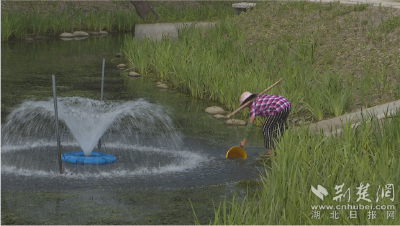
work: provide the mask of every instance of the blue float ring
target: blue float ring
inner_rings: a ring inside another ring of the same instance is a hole
[[[61,155],[61,158],[62,162],[67,162],[75,164],[79,163],[84,164],[100,164],[111,163],[116,161],[116,157],[114,155],[97,152],[92,152],[90,156],[86,157],[83,152],[71,152],[69,153],[65,153]]]

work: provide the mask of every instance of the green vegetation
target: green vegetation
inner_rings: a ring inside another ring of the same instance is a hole
[[[281,2],[258,2],[255,9],[232,18],[227,13],[220,17],[214,17],[214,11],[194,12],[182,17],[174,14],[166,15],[169,6],[160,6],[156,11],[168,22],[191,20],[202,17],[221,19],[220,23],[211,28],[199,29],[189,26],[180,30],[178,40],[165,38],[159,42],[155,41],[130,39],[125,41],[123,49],[131,66],[141,74],[156,77],[181,92],[188,93],[195,98],[209,99],[222,104],[229,110],[236,109],[239,96],[244,91],[260,92],[280,78],[284,78],[283,82],[274,88],[270,93],[286,96],[293,104],[291,118],[319,120],[349,112],[361,107],[368,107],[400,98],[399,10],[365,5],[343,5],[339,3]],[[341,134],[327,137],[310,132],[309,128],[304,127],[291,131],[286,131],[276,148],[277,158],[272,159],[262,177],[262,188],[258,193],[253,191],[244,197],[239,196],[216,205],[213,224],[400,224],[400,219],[397,215],[392,219],[387,219],[386,211],[376,211],[376,219],[369,219],[368,210],[358,210],[356,219],[349,219],[349,210],[337,210],[338,220],[331,219],[332,211],[321,211],[319,220],[313,214],[311,205],[370,204],[363,200],[357,202],[356,188],[362,183],[371,185],[368,191],[373,204],[399,206],[400,167],[399,163],[400,151],[400,111],[396,116],[385,120],[364,120],[355,130],[346,125]],[[23,29],[17,29],[19,24],[25,24],[2,14],[2,33],[7,32],[2,40],[24,37],[32,32],[58,33],[75,29],[114,29],[119,31],[132,29],[135,20],[125,21],[129,13],[100,11],[103,18],[111,18],[98,23],[94,21],[100,14],[83,12],[81,19],[74,18],[77,22],[72,23],[62,20],[57,24],[48,25],[38,17],[30,17],[37,25],[28,25]],[[344,184],[343,193],[348,187],[351,192],[351,200],[334,201],[335,186]],[[395,184],[394,202],[387,197],[376,200],[382,188],[388,184]],[[323,202],[311,192],[311,186],[323,185],[330,192]],[[198,211],[198,204],[194,203],[193,207],[202,225],[209,215]],[[18,222],[15,214],[4,215],[8,223],[27,223],[24,219]],[[172,223],[169,221],[154,221],[146,219],[137,223]],[[208,194],[199,196],[199,203],[205,204],[204,199]],[[247,112],[243,111],[237,117],[245,117]],[[85,206],[84,210],[93,211]],[[120,200],[129,200],[125,196]],[[153,215],[160,216],[161,211]],[[178,217],[179,211],[174,213]]]
[[[113,9],[104,8],[99,9],[102,3],[94,2],[89,3],[83,7],[78,7],[79,3],[74,7],[75,4],[67,3],[59,3],[55,2],[36,5],[28,5],[26,3],[12,3],[23,8],[28,8],[31,10],[25,11],[17,9],[2,10],[1,19],[2,32],[1,40],[6,41],[13,39],[24,39],[33,35],[49,35],[56,36],[64,32],[73,32],[78,30],[93,31],[98,31],[105,30],[111,32],[134,31],[135,24],[144,22],[136,13],[134,9],[129,10],[126,6]],[[228,3],[219,2],[212,4],[208,2],[193,4],[169,2],[163,3],[153,3],[153,7],[160,18],[159,22],[193,21],[216,20],[228,17],[233,16],[233,12],[231,8],[226,6]],[[113,2],[116,6],[127,3],[121,2]],[[63,4],[67,4],[63,10],[59,10],[60,5],[63,6]],[[148,18],[147,23],[151,22],[155,22],[152,18]],[[103,3],[107,5],[112,3]]]
[[[199,21],[214,21],[231,17],[235,14],[231,6],[231,2],[202,1],[191,4],[187,2],[164,2],[159,5],[155,5],[154,8],[155,12],[159,15],[160,21],[157,22],[176,22]]]
[[[351,224],[398,225],[400,221],[398,217],[387,217],[387,211],[398,213],[400,191],[397,187],[400,183],[400,145],[399,141],[400,135],[400,110],[396,116],[385,120],[367,119],[353,130],[348,123],[340,135],[325,136],[310,133],[309,128],[303,127],[293,131],[287,131],[277,145],[276,151],[277,157],[272,159],[265,173],[262,177],[263,186],[256,195],[248,195],[243,198],[234,198],[230,201],[222,201],[215,211],[215,221],[210,223],[218,225],[231,225],[244,224],[248,225],[305,224],[333,224],[346,225]],[[366,209],[358,209],[356,219],[350,218],[350,209],[319,210],[320,218],[315,217],[311,206],[320,205],[348,205],[385,205],[385,210],[375,210],[376,218],[371,217],[371,211]],[[329,194],[322,200],[311,192],[311,186],[317,188],[317,184],[326,188]],[[369,202],[363,199],[358,200],[361,196],[357,193],[361,183],[365,186],[370,185],[366,191]],[[382,196],[382,191],[388,184],[392,184],[396,187],[386,196]],[[349,193],[340,200],[334,200],[334,197],[344,193],[349,189]],[[337,214],[338,219],[331,219],[334,210]],[[342,192],[335,187],[344,184]],[[390,210],[393,205],[397,208]]]
[[[394,37],[399,34],[400,28],[395,20],[399,12],[393,9],[374,7],[365,4],[355,5],[343,5],[339,3],[326,4],[302,2],[267,2],[258,4],[256,9],[222,21],[214,27],[198,29],[193,26],[185,27],[180,30],[178,40],[166,38],[160,41],[127,39],[123,47],[131,66],[141,74],[156,76],[178,90],[189,94],[196,98],[210,99],[222,104],[229,110],[237,109],[238,99],[243,91],[260,92],[281,77],[285,80],[270,92],[287,97],[293,104],[292,116],[307,120],[311,117],[315,120],[336,116],[363,107],[368,107],[400,97],[400,59],[397,47],[400,41]],[[241,117],[247,115],[243,110]]]
[[[280,78],[284,78],[283,82],[274,88],[270,93],[285,96],[293,103],[291,118],[310,119],[316,121],[400,98],[400,72],[399,41],[400,27],[398,23],[399,10],[363,5],[343,5],[339,3],[281,2],[257,3],[256,9],[222,21],[213,28],[197,29],[192,26],[181,29],[177,40],[166,38],[160,41],[127,39],[123,47],[132,68],[145,75],[154,76],[180,91],[201,99],[210,99],[223,105],[229,110],[236,110],[239,96],[243,91],[260,92]],[[370,205],[366,200],[357,201],[357,186],[369,184],[369,198],[373,205],[394,205],[397,209],[400,201],[378,196],[386,184],[398,185],[400,181],[399,150],[400,129],[396,125],[400,124],[400,112],[397,116],[383,121],[367,119],[354,129],[349,125],[345,126],[341,134],[327,137],[311,132],[309,128],[303,127],[285,133],[276,149],[277,158],[270,161],[262,178],[263,185],[258,194],[250,193],[243,197],[239,196],[216,205],[213,224],[271,224],[399,224],[400,218],[387,218],[387,211],[375,211],[376,219],[372,218],[369,210],[358,210],[356,219],[349,219],[350,210],[336,209],[337,220],[331,219],[332,211],[320,211],[319,219],[312,211],[312,205]],[[335,201],[335,186],[344,184],[343,192],[350,188],[352,200]],[[328,188],[329,195],[322,201],[311,192],[311,186]],[[400,193],[396,188],[391,197],[398,197]],[[238,117],[246,118],[247,113],[243,110]],[[196,205],[192,206],[196,216]]]
[[[54,36],[58,35],[63,32],[73,32],[78,30],[99,31],[103,30],[114,31],[130,31],[134,29],[134,24],[140,21],[140,19],[135,12],[118,11],[114,12],[101,11],[97,12],[94,11],[86,13],[82,10],[76,10],[72,11],[63,11],[62,13],[50,12],[43,14],[39,12],[28,14],[16,11],[1,15],[2,35],[2,41],[6,41],[10,39],[23,39],[27,37],[31,34],[42,35],[52,34]]]

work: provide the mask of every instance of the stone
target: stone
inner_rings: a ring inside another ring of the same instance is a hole
[[[168,86],[165,84],[159,84],[155,86],[157,87],[155,88],[162,89],[168,89]]]
[[[243,126],[247,124],[247,122],[243,120],[237,119],[228,119],[226,122],[226,124],[231,125],[236,125]]]
[[[134,71],[130,72],[129,71],[129,76],[134,77],[140,77],[141,75],[136,72],[132,72]]]
[[[104,31],[100,31],[99,34],[102,35],[108,35],[108,32]]]
[[[216,114],[212,116],[218,119],[226,119],[227,117],[227,116],[219,114]]]
[[[125,68],[127,66],[124,64],[119,64],[118,63],[117,68]]]
[[[64,33],[60,34],[60,37],[63,38],[72,38],[75,36],[73,34],[69,33]]]
[[[213,106],[211,107],[209,107],[205,109],[205,112],[212,114],[223,114],[225,113],[225,109],[224,111],[221,107]]]
[[[242,2],[243,3],[238,3],[232,4],[232,6],[234,9],[235,15],[239,15],[241,12],[245,12],[248,9],[252,9],[255,5],[256,7],[256,3],[252,3]]]
[[[76,37],[85,37],[89,36],[89,33],[81,31],[76,31],[72,34]]]

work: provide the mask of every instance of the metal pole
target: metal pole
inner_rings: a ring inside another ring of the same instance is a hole
[[[101,90],[101,101],[103,101],[103,97],[104,83],[104,77],[105,63],[105,59],[103,59],[102,73],[102,77]]]
[[[103,101],[103,97],[104,83],[104,77],[105,63],[105,59],[103,59],[102,73],[102,77],[101,90],[101,101]],[[97,145],[99,149],[100,147],[101,149],[101,138],[100,138]]]
[[[56,90],[55,75],[52,75],[53,91],[54,104],[55,114],[55,120],[56,132],[57,140],[58,158],[60,174],[63,174],[62,169],[61,152],[60,137],[58,123],[58,114],[57,99]]]

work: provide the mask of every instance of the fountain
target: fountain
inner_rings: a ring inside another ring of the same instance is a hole
[[[181,150],[182,143],[182,136],[179,131],[175,130],[168,108],[148,102],[142,99],[124,102],[107,102],[79,97],[64,97],[58,99],[58,109],[59,127],[63,152],[62,157],[63,162],[73,162],[68,160],[71,156],[77,157],[76,163],[87,163],[79,157],[97,156],[100,152],[94,152],[99,140],[102,139],[102,155],[113,158],[107,162],[115,162],[115,156],[119,156],[118,163],[113,166],[108,166],[105,171],[96,167],[86,167],[85,171],[77,167],[73,167],[68,163],[63,166],[68,175],[92,175],[97,174],[115,177],[117,175],[136,174],[140,172],[162,172],[179,171],[194,167],[204,160],[200,155]],[[46,101],[39,101],[29,100],[24,102],[16,108],[7,116],[6,121],[2,128],[2,172],[17,172],[24,174],[36,171],[36,175],[42,175],[55,174],[55,170],[43,165],[54,165],[56,160],[55,138],[55,115],[53,107],[53,98]]]

